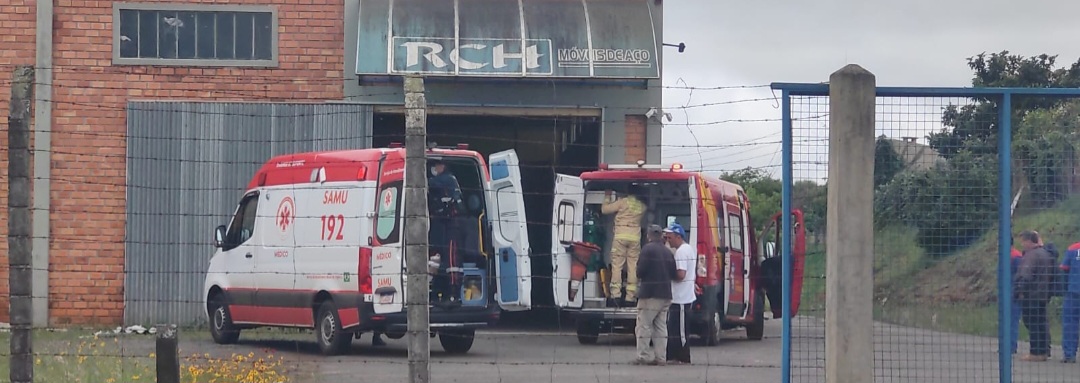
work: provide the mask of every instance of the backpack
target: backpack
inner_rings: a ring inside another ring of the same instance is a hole
[[[1051,268],[1049,279],[1049,292],[1050,297],[1057,297],[1064,296],[1064,294],[1067,289],[1067,275],[1061,268],[1056,266],[1060,263],[1060,253],[1052,243],[1048,243],[1044,247],[1054,260],[1054,267]]]

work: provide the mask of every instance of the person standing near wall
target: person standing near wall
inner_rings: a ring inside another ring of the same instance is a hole
[[[1030,354],[1023,357],[1022,361],[1046,361],[1050,356],[1050,339],[1047,307],[1050,297],[1050,281],[1056,265],[1051,255],[1040,245],[1041,241],[1037,233],[1031,230],[1020,233],[1021,244],[1024,249],[1014,281],[1016,296],[1022,304],[1022,319],[1030,334]]]
[[[691,356],[686,325],[691,304],[695,301],[696,297],[694,286],[694,275],[697,265],[696,253],[691,245],[686,242],[686,234],[684,228],[677,223],[672,223],[664,232],[664,237],[668,245],[675,250],[674,254],[676,270],[676,279],[671,282],[672,288],[672,300],[668,320],[669,337],[667,349],[667,362],[675,364],[691,364]]]
[[[1080,241],[1069,246],[1060,266],[1065,278],[1063,312],[1062,316],[1063,330],[1063,338],[1062,345],[1064,353],[1062,363],[1076,363],[1077,349],[1080,342]]]
[[[638,188],[631,186],[626,196],[613,202],[611,200],[613,194],[611,190],[605,191],[605,200],[601,207],[601,213],[606,214],[615,214],[614,221],[614,236],[611,248],[612,273],[611,277],[610,292],[612,297],[618,297],[623,288],[622,284],[623,278],[622,274],[625,267],[627,274],[624,301],[630,303],[635,302],[637,298],[637,264],[641,246],[641,220],[646,209],[645,205],[639,198]]]
[[[640,297],[637,303],[637,314],[635,331],[637,356],[633,364],[641,365],[665,365],[668,336],[667,326],[668,314],[672,299],[671,283],[676,277],[674,256],[669,248],[663,244],[663,237],[661,225],[649,225],[647,232],[648,243],[641,249],[641,256],[636,266],[637,276],[641,283]]]

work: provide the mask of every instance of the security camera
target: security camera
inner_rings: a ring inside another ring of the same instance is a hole
[[[655,118],[657,122],[663,122],[660,120],[660,116],[663,116],[668,122],[672,122],[672,117],[671,113],[667,113],[658,108],[653,107],[644,115],[648,118],[651,119]]]

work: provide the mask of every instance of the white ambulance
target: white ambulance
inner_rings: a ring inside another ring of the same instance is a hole
[[[218,344],[236,343],[242,330],[260,327],[311,328],[324,355],[347,352],[352,339],[364,332],[380,332],[393,339],[404,337],[406,328],[405,292],[406,280],[403,231],[407,215],[416,213],[403,203],[406,152],[399,143],[387,148],[363,149],[280,155],[269,160],[255,173],[230,222],[215,229],[216,250],[204,280],[205,306],[213,338]],[[437,282],[432,284],[430,316],[432,336],[439,335],[442,347],[450,353],[466,353],[472,347],[475,329],[496,323],[501,308],[510,311],[530,310],[531,278],[525,216],[517,154],[512,150],[492,154],[487,164],[482,156],[463,144],[453,148],[434,148],[427,150],[427,160],[441,162],[459,183],[462,197],[452,223],[455,229],[453,247],[443,247],[436,264],[449,265],[431,268],[433,282],[453,277],[455,289],[447,289]],[[433,232],[446,223],[432,219]]]

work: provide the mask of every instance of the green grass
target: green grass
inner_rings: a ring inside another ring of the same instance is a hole
[[[105,383],[130,382],[152,382],[156,380],[155,374],[154,335],[137,335],[95,338],[92,330],[81,329],[65,331],[34,330],[32,335],[35,356],[34,367],[35,382],[82,382]],[[251,355],[242,355],[240,361],[229,351],[218,350],[211,355],[202,350],[185,349],[185,340],[209,339],[205,329],[181,329],[181,373],[183,382],[194,381],[192,372],[200,372],[205,376],[210,368],[217,372],[227,372],[230,376],[255,370],[260,370],[252,375],[254,382],[264,382],[277,381],[278,372],[296,376],[315,376],[299,371],[286,371],[281,360],[274,356],[275,364],[266,360],[256,363],[257,358],[270,356],[261,352]],[[245,332],[244,339],[248,340],[259,339],[308,340],[312,338],[294,331],[256,330]],[[0,383],[9,382],[10,358],[7,346],[0,354]],[[11,332],[0,333],[0,343],[6,345],[10,342]]]
[[[930,257],[917,245],[915,229],[903,227],[884,227],[875,232],[874,277],[875,319],[893,324],[983,336],[996,336],[998,327],[997,322],[997,229],[990,230],[967,248],[945,257]],[[1054,243],[1062,253],[1072,243],[1080,240],[1080,220],[1075,219],[1080,213],[1080,198],[1075,198],[1043,211],[1013,218],[1013,234],[1032,228],[1044,236],[1044,241]],[[825,270],[824,245],[810,245],[808,249],[804,274],[804,283],[800,315],[824,317]],[[1060,343],[1060,297],[1051,301],[1049,310],[1053,340]],[[1021,324],[1021,339],[1027,339],[1026,331]]]

